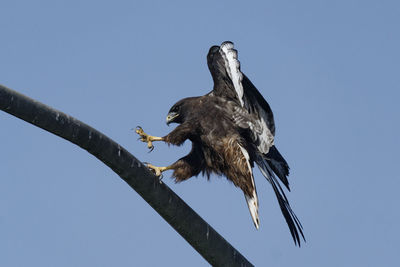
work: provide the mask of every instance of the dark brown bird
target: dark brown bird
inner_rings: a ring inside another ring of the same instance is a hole
[[[277,149],[274,144],[275,127],[273,115],[269,105],[249,79],[241,72],[237,54],[232,42],[225,42],[218,46],[212,46],[207,56],[208,66],[214,82],[214,89],[204,96],[184,98],[172,106],[167,116],[167,124],[174,123],[179,124],[174,130],[164,137],[157,137],[148,135],[139,127],[136,131],[141,137],[142,142],[148,142],[148,148],[153,149],[153,141],[163,141],[169,144],[182,145],[188,138],[192,143],[191,152],[168,167],[157,167],[147,163],[147,166],[159,177],[163,171],[173,169],[173,176],[177,182],[186,180],[193,176],[197,176],[200,172],[209,178],[210,174],[224,175],[243,191],[254,223],[256,228],[259,229],[258,202],[257,193],[252,170],[255,162],[263,174],[272,186],[284,217],[288,225],[295,244],[300,245],[300,235],[304,238],[301,224],[291,208],[276,175],[290,192],[287,177],[289,173],[289,166]]]

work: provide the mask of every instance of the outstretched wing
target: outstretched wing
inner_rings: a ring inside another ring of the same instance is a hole
[[[263,159],[273,170],[289,190],[288,181],[286,177],[289,173],[289,167],[286,162],[276,149],[274,145],[275,125],[272,111],[269,105],[257,89],[247,77],[240,71],[240,63],[237,58],[237,50],[235,50],[232,42],[225,42],[218,46],[211,47],[207,56],[208,66],[214,81],[214,88],[210,95],[220,96],[235,102],[239,105],[235,109],[232,118],[239,127],[244,128],[249,128],[252,136],[253,142]]]
[[[249,126],[260,130],[252,132],[255,134],[257,149],[265,155],[273,144],[275,131],[275,125],[272,111],[269,105],[253,84],[240,70],[240,63],[237,58],[237,50],[235,50],[232,42],[225,42],[218,46],[211,47],[207,56],[208,66],[214,81],[214,87],[211,95],[219,96],[237,102],[242,107],[247,110],[250,115],[257,119],[252,121],[257,125]]]
[[[274,145],[275,125],[272,111],[269,105],[257,89],[252,83],[240,70],[240,63],[237,58],[237,51],[235,50],[232,42],[225,42],[218,46],[211,47],[207,56],[208,66],[214,82],[214,88],[210,95],[218,96],[235,102],[240,106],[234,110],[233,119],[238,126],[242,128],[249,128],[253,136],[254,143],[258,151],[255,160],[262,173],[271,184],[275,193],[282,212],[287,223],[295,243],[300,245],[300,236],[304,239],[301,223],[293,212],[281,186],[276,178],[274,172],[290,191],[287,177],[289,170],[289,166]]]

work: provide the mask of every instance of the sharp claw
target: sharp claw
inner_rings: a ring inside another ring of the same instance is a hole
[[[139,126],[137,126],[135,131],[139,136],[138,140],[139,140],[143,142],[147,142],[147,145],[150,150],[149,152],[152,152],[154,149],[154,147],[151,140],[151,136],[150,136],[144,132],[142,128]]]
[[[163,175],[163,171],[161,171],[162,167],[158,167],[154,166],[147,162],[143,162],[143,163],[154,175],[158,177],[160,185],[162,183]]]
[[[146,167],[154,174],[156,175],[156,171],[152,168],[149,167],[150,163],[146,162],[143,162]]]
[[[143,133],[144,132],[142,128],[139,126],[137,126],[135,130],[136,133],[139,134]]]
[[[159,176],[156,170],[152,168],[149,168],[153,174],[157,177],[159,177],[161,174]]]

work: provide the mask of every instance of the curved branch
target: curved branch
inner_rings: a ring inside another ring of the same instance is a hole
[[[0,85],[0,109],[23,120],[65,139],[81,147],[99,159],[116,173],[127,183],[169,223],[187,242],[211,264],[215,266],[254,266],[234,248],[205,221],[164,183],[160,183],[158,178],[153,175],[141,162],[120,145],[97,130],[78,120],[68,115],[27,97],[17,92]]]

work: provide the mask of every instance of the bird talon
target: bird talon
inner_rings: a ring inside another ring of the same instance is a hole
[[[146,163],[147,168],[151,170],[159,179],[162,179],[162,173],[165,169],[165,167],[158,167],[153,165],[149,163]]]
[[[211,46],[206,60],[214,82],[214,87],[212,91],[204,96],[182,99],[171,107],[166,118],[166,124],[175,123],[181,124],[164,137],[148,136],[139,125],[136,129],[136,133],[140,135],[140,140],[146,143],[151,152],[154,148],[152,142],[163,141],[168,144],[180,145],[187,139],[192,140],[192,150],[187,156],[168,166],[158,168],[147,162],[145,166],[159,178],[152,177],[154,183],[161,183],[163,177],[162,173],[167,170],[174,170],[175,181],[181,181],[196,175],[201,171],[209,176],[210,172],[224,175],[243,191],[255,227],[259,229],[258,200],[253,174],[254,162],[258,165],[262,174],[271,183],[282,213],[289,228],[295,244],[300,247],[300,239],[305,240],[301,223],[291,208],[278,179],[290,190],[288,181],[289,167],[286,161],[273,144],[275,127],[271,109],[261,94],[241,71],[237,53],[232,42],[227,41],[218,46]],[[243,128],[249,128],[247,132],[243,132]]]
[[[135,128],[135,132],[140,135],[144,134],[144,133],[143,129],[139,126],[138,126]]]
[[[138,140],[143,141],[141,142],[146,142],[148,147],[150,150],[149,152],[153,151],[154,147],[152,143],[152,136],[149,135],[145,133],[143,129],[139,126],[137,126],[135,131],[139,136]]]

